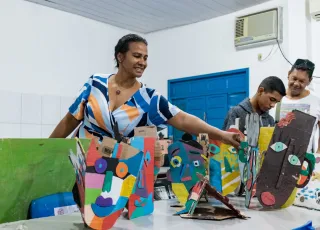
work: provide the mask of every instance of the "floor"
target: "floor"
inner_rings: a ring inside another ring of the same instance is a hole
[[[289,230],[305,224],[311,219],[314,227],[320,227],[320,215],[319,211],[310,210],[293,206],[283,210],[271,211],[247,210],[244,206],[244,198],[240,197],[230,197],[230,202],[242,211],[243,213],[251,218],[247,220],[236,219],[220,221],[190,220],[183,219],[178,216],[173,216],[175,209],[169,206],[176,203],[176,201],[172,200],[155,201],[155,210],[153,214],[148,216],[138,218],[130,221],[121,216],[112,229],[119,230],[154,229],[161,230],[167,229],[171,230],[202,229],[222,229],[227,230],[231,229],[242,230],[254,229],[265,230]],[[70,229],[78,230],[85,229],[81,217],[79,213],[75,213],[71,215],[60,216],[9,223],[0,225],[0,229],[39,230],[72,230]],[[253,205],[257,210],[259,206],[257,200],[253,200]]]

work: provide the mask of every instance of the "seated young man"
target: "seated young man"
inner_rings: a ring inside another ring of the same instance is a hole
[[[223,131],[229,129],[231,125],[235,125],[236,118],[239,118],[239,130],[244,134],[245,127],[245,123],[246,115],[255,112],[260,115],[260,127],[266,127],[275,125],[274,118],[269,114],[269,110],[275,107],[276,103],[280,102],[286,94],[286,90],[284,85],[281,79],[275,76],[271,76],[264,79],[259,86],[257,91],[255,95],[251,98],[246,98],[238,105],[233,107],[229,110],[224,122]]]

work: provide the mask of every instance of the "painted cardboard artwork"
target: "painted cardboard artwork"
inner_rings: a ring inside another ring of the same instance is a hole
[[[197,142],[193,140],[187,141],[181,140],[170,145],[168,149],[168,157],[170,164],[170,168],[167,173],[167,178],[172,184],[172,189],[178,200],[183,206],[188,201],[189,193],[193,187],[198,181],[197,173],[200,173],[202,175],[206,175],[205,161],[203,155],[203,149],[201,145]]]
[[[247,114],[246,119],[246,128],[247,138],[246,142],[242,142],[240,145],[239,156],[239,165],[240,169],[241,179],[245,186],[245,205],[248,209],[250,206],[251,198],[255,195],[256,191],[256,181],[258,173],[260,169],[260,156],[258,146],[258,140],[260,128],[260,116],[256,113],[250,113],[252,114]]]
[[[316,118],[300,111],[294,110],[281,119],[275,128],[268,148],[265,155],[257,182],[257,192],[256,194],[259,201],[265,208],[277,209],[290,206],[293,202],[296,194],[297,188],[303,188],[308,184],[308,179],[301,183],[299,181],[300,175],[305,175],[309,180],[312,176],[314,165],[315,160],[313,154],[306,153]],[[305,171],[302,167],[306,161],[307,165]]]
[[[131,219],[151,214],[154,209],[153,197],[154,193],[154,155],[156,138],[150,137],[133,137],[130,142],[132,147],[136,148],[144,153],[143,165],[138,175],[137,182],[133,194],[130,196],[128,204],[128,218]]]
[[[225,196],[221,195],[217,190],[210,185],[207,176],[203,176],[202,174],[197,173],[199,180],[192,190],[188,199],[187,204],[184,209],[176,213],[181,216],[180,217],[188,219],[216,220],[221,220],[233,218],[247,219],[248,217],[244,215],[232,205],[229,203],[229,199]],[[198,206],[199,199],[205,193],[219,201],[223,204],[228,207],[228,209],[221,207],[214,207],[210,205],[202,206]]]
[[[241,180],[238,159],[238,152],[233,146],[225,144],[220,142],[216,142],[216,144],[209,144],[209,171],[210,185],[212,186],[224,196],[234,192],[239,185]],[[240,133],[241,138],[244,138],[244,135],[238,130],[234,128],[227,130],[230,132]]]
[[[116,143],[111,157],[103,156],[97,149],[97,145],[92,138],[86,158],[82,155],[78,153],[76,157],[72,152],[69,156],[75,170],[78,189],[80,197],[80,210],[84,221],[91,229],[110,229],[114,224],[123,211],[134,189],[140,171],[144,162],[144,153],[134,148],[123,143]],[[136,151],[130,151],[129,147],[133,148]]]

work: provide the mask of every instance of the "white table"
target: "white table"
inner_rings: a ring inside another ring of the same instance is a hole
[[[172,216],[176,209],[169,207],[177,202],[173,200],[155,201],[155,210],[153,214],[148,216],[138,218],[130,221],[121,216],[112,229],[118,230],[133,229],[131,230],[150,229],[162,230],[166,229],[179,230],[195,229],[199,230],[203,229],[246,230],[250,229],[267,230],[289,230],[307,223],[307,221],[312,220],[313,226],[320,227],[320,212],[292,206],[286,209],[274,211],[267,211],[247,210],[244,206],[244,197],[231,197],[230,199],[233,205],[240,209],[244,214],[251,217],[249,220],[234,219],[219,221],[215,221],[195,220],[183,219],[178,216]],[[70,215],[52,217],[15,222],[0,225],[0,229],[38,230],[77,230],[86,229],[83,224],[81,217],[79,213],[75,213]],[[255,199],[252,204],[257,205],[257,201]]]

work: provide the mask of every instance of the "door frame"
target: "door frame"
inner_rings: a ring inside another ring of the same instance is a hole
[[[246,95],[248,98],[249,94],[249,84],[250,86],[249,77],[249,68],[241,68],[243,69],[238,69],[226,71],[219,72],[206,74],[193,76],[179,78],[173,79],[169,79],[167,85],[167,89],[168,99],[171,104],[172,100],[172,99],[176,99],[171,97],[171,91],[170,89],[173,83],[182,82],[186,81],[203,79],[210,78],[222,77],[224,75],[243,74],[244,74],[247,81],[246,90]],[[169,124],[168,127],[168,137],[172,136],[173,135],[173,131],[171,126]]]

